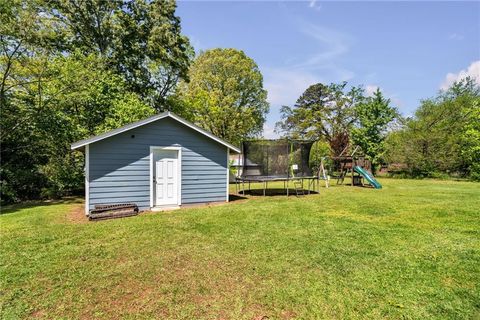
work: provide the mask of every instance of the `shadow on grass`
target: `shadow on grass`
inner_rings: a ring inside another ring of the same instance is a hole
[[[287,194],[287,190],[282,188],[267,188],[265,191],[265,196],[286,196]],[[263,189],[252,189],[250,190],[245,190],[245,192],[243,195],[243,191],[239,191],[239,195],[238,196],[240,197],[244,195],[255,196],[264,196]],[[288,192],[289,196],[297,196],[295,189],[289,187]],[[303,190],[303,194],[299,189],[299,196],[308,195],[309,190]],[[319,194],[317,193],[319,192],[310,190],[310,194]]]
[[[0,215],[11,214],[23,209],[26,209],[34,207],[47,206],[59,204],[80,204],[84,202],[83,198],[75,197],[66,197],[61,199],[55,200],[42,200],[28,201],[16,204],[7,205],[1,207],[0,211]]]
[[[243,196],[240,194],[229,194],[229,202],[232,202],[241,200],[245,200],[248,198],[244,196]]]

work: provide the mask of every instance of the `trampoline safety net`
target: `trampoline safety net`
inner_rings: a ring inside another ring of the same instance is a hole
[[[248,177],[257,176],[283,178],[303,177],[312,176],[312,171],[309,166],[310,150],[314,142],[309,141],[299,141],[282,139],[284,140],[260,140],[244,141],[242,145],[242,177]]]

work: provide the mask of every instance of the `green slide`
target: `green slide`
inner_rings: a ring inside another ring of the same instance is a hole
[[[362,176],[376,189],[381,189],[382,187],[380,183],[367,171],[363,168],[359,166],[355,166],[354,169],[354,170]]]

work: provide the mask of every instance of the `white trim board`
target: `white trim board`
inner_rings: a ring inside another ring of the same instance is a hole
[[[88,217],[89,213],[89,206],[90,202],[89,197],[89,181],[90,183],[89,170],[89,145],[85,145],[85,166],[84,170],[85,178],[85,213]]]
[[[182,187],[182,147],[178,146],[150,146],[150,152],[149,156],[150,160],[150,172],[149,176],[150,182],[150,207],[151,209],[155,208],[154,199],[154,192],[153,177],[154,169],[153,171],[154,165],[154,150],[172,150],[178,152],[177,173],[178,174],[177,179],[177,205],[181,207]]]
[[[171,112],[167,111],[162,113],[143,120],[138,121],[124,126],[96,136],[87,139],[81,140],[71,144],[71,149],[74,150],[86,146],[90,144],[113,136],[127,131],[150,123],[164,118],[169,117],[191,128],[215,141],[238,153],[242,152],[238,148],[208,132],[202,129],[190,122],[178,116]]]
[[[227,150],[227,155],[226,172],[226,202],[229,202],[229,180],[230,174],[229,176],[230,170],[230,157],[229,159],[230,151],[228,147]]]

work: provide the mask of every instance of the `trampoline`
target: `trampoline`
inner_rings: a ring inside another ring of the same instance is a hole
[[[251,183],[262,183],[263,194],[265,197],[269,182],[283,182],[284,193],[289,196],[289,182],[293,180],[293,186],[297,195],[315,192],[315,183],[319,192],[319,180],[318,175],[314,175],[309,165],[310,152],[313,142],[296,140],[280,139],[282,140],[256,140],[244,141],[242,144],[242,152],[239,156],[239,161],[242,165],[236,178],[236,185],[237,193],[241,193],[245,196],[246,185],[251,192]]]

